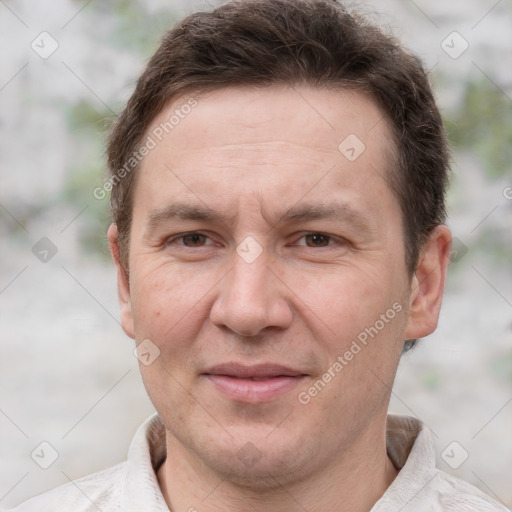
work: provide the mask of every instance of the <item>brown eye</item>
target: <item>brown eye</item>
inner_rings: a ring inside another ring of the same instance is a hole
[[[330,236],[320,233],[313,233],[305,236],[306,245],[310,247],[324,247],[329,245],[330,240]]]
[[[199,247],[205,245],[206,240],[207,236],[197,233],[190,233],[192,234],[187,234],[182,236],[183,245],[190,247]]]

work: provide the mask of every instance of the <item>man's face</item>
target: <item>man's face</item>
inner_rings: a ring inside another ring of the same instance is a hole
[[[280,482],[326,468],[369,436],[381,436],[393,379],[407,333],[411,279],[407,276],[400,207],[385,178],[389,170],[392,143],[389,126],[374,103],[361,94],[308,88],[290,89],[276,87],[257,90],[228,88],[197,98],[198,104],[144,159],[135,189],[129,258],[129,283],[120,281],[123,329],[139,343],[150,339],[147,361],[160,351],[160,356],[141,368],[144,384],[169,433],[193,458],[241,482],[264,482],[269,474],[283,474]],[[166,107],[154,120],[146,135],[169,119],[187,98]]]

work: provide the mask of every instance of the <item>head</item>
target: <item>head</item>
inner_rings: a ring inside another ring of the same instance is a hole
[[[288,478],[299,478],[317,470],[382,428],[393,380],[405,341],[427,335],[436,328],[450,246],[449,230],[444,226],[448,152],[441,120],[425,73],[419,61],[381,31],[334,2],[285,0],[230,2],[211,12],[192,14],[168,32],[137,83],[136,89],[111,131],[107,158],[111,174],[113,223],[108,233],[117,267],[123,329],[139,343],[151,343],[159,357],[141,368],[145,385],[170,434],[198,460],[233,479],[269,486],[268,475],[286,467]],[[249,394],[221,380],[237,364],[261,371],[280,364],[288,374],[278,391]],[[240,454],[250,446],[259,456],[249,465]]]

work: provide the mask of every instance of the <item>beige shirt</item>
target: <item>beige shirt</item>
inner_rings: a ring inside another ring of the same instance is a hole
[[[94,511],[109,512],[132,511],[169,512],[157,481],[156,471],[165,458],[165,429],[159,417],[155,414],[139,428],[130,446],[127,460],[113,467],[76,480],[35,497],[14,508],[11,512],[44,512],[48,511],[85,512]],[[469,484],[435,468],[435,452],[433,440],[429,431],[419,420],[409,417],[388,414],[387,435],[387,450],[391,459],[400,472],[391,485],[370,512],[489,512],[493,511],[506,512],[508,509]],[[195,510],[193,504],[189,510]],[[202,509],[198,503],[197,510]]]

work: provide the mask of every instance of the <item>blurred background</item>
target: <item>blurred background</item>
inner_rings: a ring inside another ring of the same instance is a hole
[[[0,256],[0,431],[0,507],[8,507],[42,491],[123,460],[135,429],[154,411],[143,388],[133,353],[134,343],[123,334],[119,324],[114,269],[107,251],[108,199],[96,200],[92,191],[104,181],[105,128],[126,102],[137,78],[165,30],[191,11],[212,9],[216,1],[114,0],[110,2],[63,0],[0,0],[0,233],[2,241]],[[431,75],[454,150],[453,178],[448,198],[450,221],[455,239],[439,330],[403,357],[392,395],[390,411],[420,417],[434,433],[439,468],[469,481],[508,506],[512,506],[512,177],[512,4],[511,0],[378,0],[351,3],[395,35],[422,58]]]

